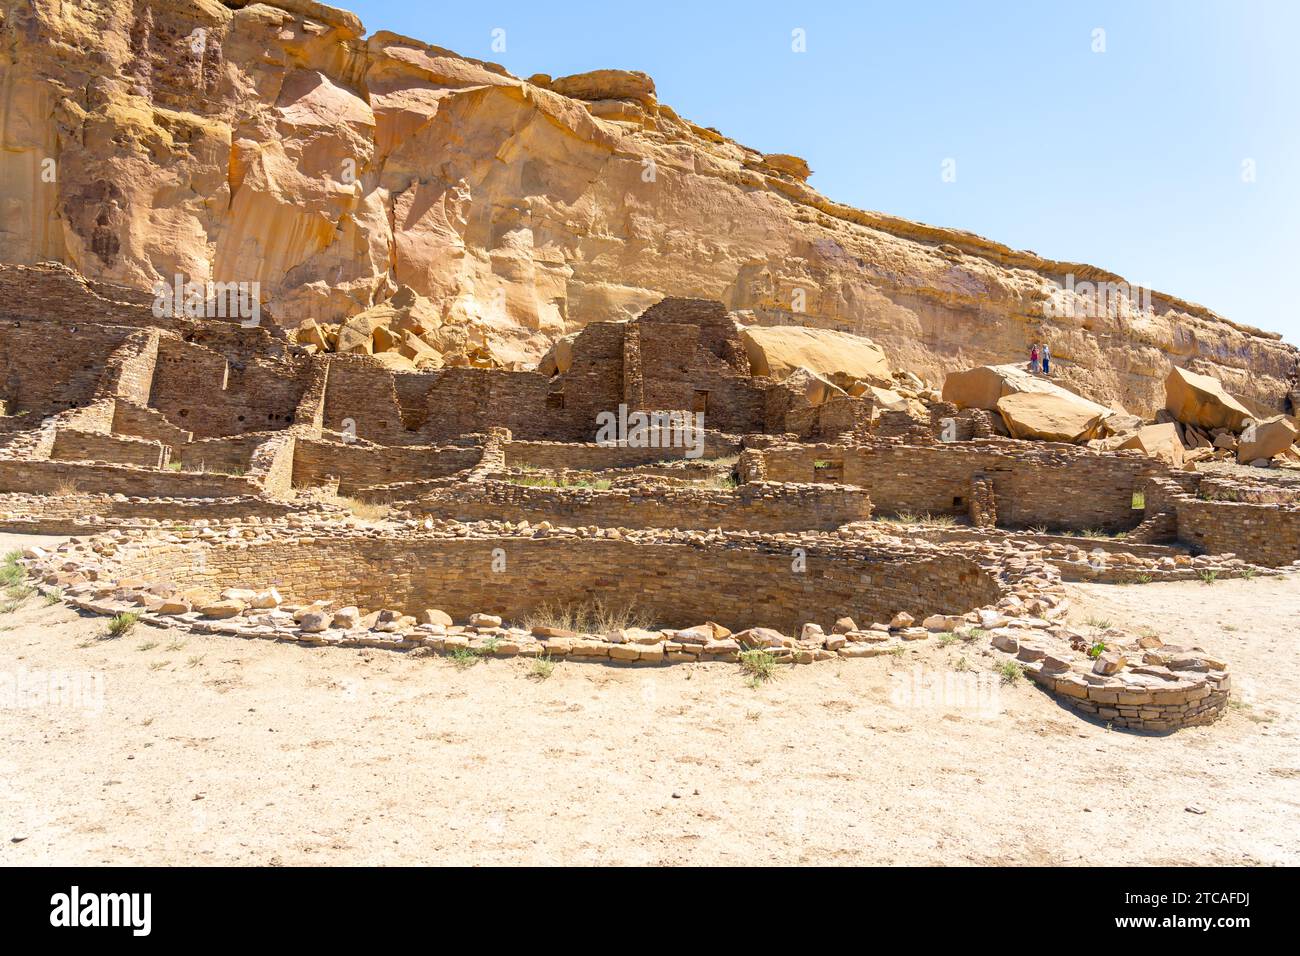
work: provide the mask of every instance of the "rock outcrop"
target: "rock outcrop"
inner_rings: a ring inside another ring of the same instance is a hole
[[[937,383],[945,371],[1026,356],[1031,340],[1050,343],[1061,380],[1094,399],[1147,415],[1163,403],[1162,382],[1173,364],[1212,374],[1264,411],[1282,412],[1296,377],[1296,351],[1274,335],[1240,325],[1171,295],[1153,293],[1150,310],[1088,292],[1123,280],[1093,266],[1050,260],[972,235],[843,206],[807,185],[808,163],[789,153],[757,151],[689,121],[658,100],[651,77],[621,69],[523,81],[500,67],[385,31],[366,36],[356,16],[309,0],[0,1],[0,260],[17,263],[59,260],[89,277],[146,290],[179,274],[196,281],[256,282],[265,314],[290,327],[340,325],[408,288],[462,339],[461,350],[484,349],[508,365],[534,364],[554,339],[593,320],[635,316],[665,295],[717,299],[761,325],[799,325],[859,334],[880,345],[891,363]]]

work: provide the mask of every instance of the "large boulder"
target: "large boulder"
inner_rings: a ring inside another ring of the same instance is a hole
[[[383,325],[386,316],[376,311],[366,311],[353,316],[340,326],[336,348],[339,353],[370,355],[374,353],[374,331]]]
[[[1105,422],[1105,430],[1109,436],[1124,436],[1131,435],[1145,427],[1145,423],[1141,417],[1130,413],[1113,405],[1112,408],[1113,414],[1108,417]],[[1178,435],[1178,430],[1175,426],[1175,434]]]
[[[795,404],[803,403],[811,407],[819,406],[834,398],[847,395],[844,391],[826,379],[806,368],[798,368],[784,379],[781,386],[790,392]]]
[[[1077,403],[1081,408],[1086,406],[1104,418],[1115,414],[1114,410],[1086,399],[1047,378],[1033,374],[1021,365],[998,365],[994,366],[980,366],[948,374],[945,379],[941,396],[943,401],[955,404],[960,408],[976,408],[992,411],[998,410],[999,400],[1005,396],[1024,393],[1052,395]]]
[[[1298,430],[1296,424],[1285,416],[1281,415],[1247,426],[1243,433],[1237,449],[1237,458],[1240,463],[1249,463],[1259,459],[1269,459],[1289,449],[1296,441]]]
[[[859,395],[871,398],[876,409],[905,412],[918,420],[925,420],[928,414],[928,410],[924,404],[916,399],[907,397],[894,390],[871,385],[866,385]],[[853,395],[855,390],[849,389],[848,394]]]
[[[1228,393],[1217,379],[1174,366],[1165,380],[1166,408],[1177,421],[1205,429],[1228,428],[1235,432],[1241,431],[1252,414],[1243,404]]]
[[[875,407],[884,409],[905,411],[909,409],[909,399],[894,390],[866,384],[858,394],[870,397],[874,403]],[[854,393],[851,388],[850,394]]]
[[[1059,394],[1040,392],[1019,392],[1001,397],[997,402],[996,407],[1013,438],[1074,443],[1082,443],[1098,437],[1108,409],[1069,393]]]
[[[568,372],[572,364],[573,356],[573,345],[579,333],[575,332],[559,337],[538,363],[537,371],[548,378],[558,374],[563,374]]]
[[[1124,437],[1114,448],[1118,450],[1132,449],[1141,451],[1151,457],[1164,462],[1174,468],[1182,468],[1185,461],[1185,451],[1176,425],[1169,423],[1161,423],[1142,427],[1132,434]]]
[[[828,329],[807,328],[800,326],[750,326],[741,330],[740,334],[754,375],[783,379],[802,367],[822,377],[842,376],[887,386],[892,385],[892,373],[884,351],[872,341],[860,336]]]

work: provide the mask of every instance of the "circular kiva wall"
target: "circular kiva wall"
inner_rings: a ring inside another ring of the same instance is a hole
[[[369,609],[390,608],[412,614],[426,608],[440,608],[460,620],[477,611],[516,620],[539,608],[580,605],[596,598],[612,609],[632,607],[661,627],[688,627],[713,619],[733,629],[762,625],[793,631],[804,622],[826,625],[848,615],[863,626],[905,611],[919,619],[931,613],[958,614],[998,600],[1002,594],[993,576],[966,557],[927,552],[866,554],[847,550],[783,549],[733,545],[704,547],[685,543],[636,543],[627,540],[511,537],[462,539],[357,537],[294,539],[250,545],[163,546],[146,549],[122,569],[148,579],[201,590],[211,598],[227,587],[278,588],[287,601],[299,603],[322,599]]]

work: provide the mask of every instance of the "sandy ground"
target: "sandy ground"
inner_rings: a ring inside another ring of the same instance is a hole
[[[0,864],[102,864],[1297,864],[1300,857],[1300,751],[1297,747],[1300,593],[1295,579],[1074,587],[1078,617],[1151,624],[1168,638],[1221,651],[1232,661],[1239,701],[1217,725],[1156,737],[1085,722],[1025,681],[1003,687],[991,670],[993,658],[969,645],[929,643],[905,655],[786,668],[775,682],[751,689],[733,664],[651,668],[560,663],[545,682],[530,677],[527,662],[498,658],[462,670],[446,659],[197,636],[141,625],[121,639],[104,639],[105,621],[33,598],[0,619],[0,680],[58,671],[76,681],[79,699],[4,701],[0,707]],[[31,539],[0,535],[0,553]],[[945,693],[923,693],[933,680],[946,680]]]

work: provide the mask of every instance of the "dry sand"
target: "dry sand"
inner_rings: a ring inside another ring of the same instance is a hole
[[[1085,721],[1025,681],[1003,687],[990,672],[995,658],[967,644],[928,641],[904,655],[785,668],[776,682],[754,689],[728,664],[644,668],[560,662],[548,680],[531,679],[526,661],[495,659],[461,670],[447,659],[192,635],[140,625],[121,639],[103,640],[106,622],[32,597],[0,620],[0,677],[58,671],[83,680],[85,700],[0,708],[0,865],[55,864],[1294,864],[1300,861],[1300,751],[1297,747],[1300,593],[1294,578],[1073,588],[1077,617],[1150,624],[1169,641],[1203,644],[1231,660],[1237,701],[1216,725],[1159,736],[1123,732]],[[906,700],[912,677],[952,674],[962,658],[971,669],[946,700]],[[0,534],[0,553],[32,539]]]

